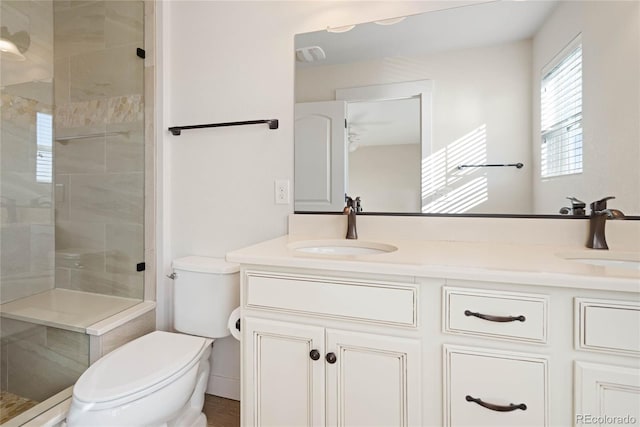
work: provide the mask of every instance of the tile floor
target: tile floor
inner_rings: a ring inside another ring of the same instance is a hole
[[[205,402],[203,410],[207,418],[207,422],[208,427],[240,427],[240,403],[241,402],[207,394],[205,398]]]
[[[6,391],[0,391],[0,425],[36,405],[38,402],[13,394]],[[239,415],[239,408],[238,413]]]

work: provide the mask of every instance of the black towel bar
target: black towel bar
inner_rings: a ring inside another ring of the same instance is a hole
[[[211,128],[215,127],[238,126],[243,125],[264,124],[268,124],[269,129],[278,129],[279,123],[278,119],[268,119],[264,120],[254,120],[250,121],[230,122],[223,123],[205,124],[197,125],[181,126],[171,127],[167,129],[174,135],[181,135],[182,130],[194,129]]]
[[[460,165],[456,168],[458,169],[476,167],[515,167],[519,169],[523,167],[525,165],[522,163],[513,163],[511,164],[490,164],[470,165]]]

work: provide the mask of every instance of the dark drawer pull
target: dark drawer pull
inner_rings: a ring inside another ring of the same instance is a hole
[[[466,395],[465,399],[469,402],[474,402],[483,407],[494,411],[503,412],[508,412],[513,411],[519,409],[524,410],[528,409],[527,408],[526,404],[522,403],[517,405],[511,404],[508,406],[497,405],[489,403],[484,402],[478,398],[474,398],[470,395]]]
[[[472,312],[469,310],[465,310],[464,314],[467,316],[472,316],[489,321],[496,322],[509,322],[518,321],[523,322],[527,319],[523,315],[517,316],[498,316],[488,315],[476,312]]]

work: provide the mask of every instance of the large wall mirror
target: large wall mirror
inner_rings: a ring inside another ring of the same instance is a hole
[[[363,212],[433,214],[556,215],[580,213],[569,197],[588,203],[606,196],[616,196],[608,204],[632,217],[640,214],[640,3],[633,1],[497,1],[295,35],[295,212],[341,212],[345,194],[361,197]]]

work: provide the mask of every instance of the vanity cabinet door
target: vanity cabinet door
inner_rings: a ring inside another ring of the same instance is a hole
[[[578,426],[590,424],[599,425],[635,425],[640,419],[640,369],[636,368],[608,365],[577,361],[575,365],[575,380],[574,425]]]
[[[521,426],[541,427],[549,425],[548,418],[547,385],[548,381],[547,362],[546,358],[538,356],[451,346],[445,346],[445,425],[452,427],[468,426],[478,427]]]
[[[421,426],[420,375],[420,341],[416,340],[336,330],[327,330],[326,335],[327,345],[326,350],[328,355],[326,369],[327,426],[382,426],[386,427],[401,426]]]
[[[243,334],[244,358],[243,373],[245,387],[243,391],[243,413],[242,426],[324,426],[324,368],[325,364],[324,337],[324,328],[312,326],[287,323],[246,317],[243,321]]]

